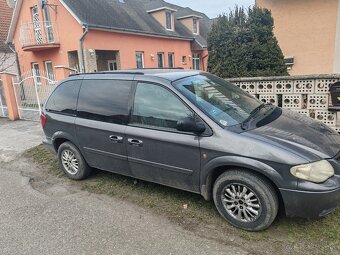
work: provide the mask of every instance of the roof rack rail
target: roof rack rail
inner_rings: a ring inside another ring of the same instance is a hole
[[[131,71],[104,71],[100,72],[96,72],[82,73],[70,74],[69,77],[77,76],[81,75],[85,75],[102,74],[117,74],[117,75],[121,74],[125,74],[140,75],[144,75],[144,73],[143,72]]]

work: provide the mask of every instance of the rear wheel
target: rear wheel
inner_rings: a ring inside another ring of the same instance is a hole
[[[213,190],[213,196],[216,207],[221,215],[231,224],[239,228],[250,231],[259,231],[268,228],[276,218],[278,212],[279,204],[276,192],[270,183],[265,179],[261,177],[242,170],[232,170],[224,173],[216,180]]]
[[[69,142],[64,142],[66,143],[61,144],[59,148],[58,149],[58,155],[59,165],[60,167],[67,176],[71,179],[76,180],[80,180],[84,179],[89,176],[89,175],[92,171],[92,170],[88,165],[81,154],[77,147],[73,145],[73,144]]]

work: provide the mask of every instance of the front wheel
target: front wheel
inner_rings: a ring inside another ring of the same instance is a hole
[[[267,180],[249,172],[241,170],[230,170],[219,176],[214,185],[213,190],[213,196],[216,207],[221,215],[231,224],[239,228],[249,231],[259,231],[268,228],[276,218],[278,211],[279,204],[277,195],[275,190]]]

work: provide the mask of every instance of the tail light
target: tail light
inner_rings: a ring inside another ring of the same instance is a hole
[[[44,127],[46,123],[46,116],[42,113],[41,112],[40,118],[42,127],[44,128]]]

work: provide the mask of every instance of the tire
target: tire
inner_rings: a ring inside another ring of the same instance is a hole
[[[85,160],[76,146],[69,142],[64,142],[66,143],[61,144],[59,148],[58,149],[58,156],[59,166],[62,171],[67,175],[67,177],[73,180],[80,180],[84,179],[89,176],[92,171],[92,170],[86,162]]]
[[[267,229],[275,219],[278,213],[279,203],[276,191],[270,183],[265,179],[255,174],[252,174],[247,171],[234,169],[226,172],[219,176],[215,182],[213,189],[213,197],[215,205],[220,214],[231,224],[236,227],[249,231],[259,231]],[[243,196],[245,190],[244,186],[247,190]],[[232,194],[236,195],[234,198]]]

